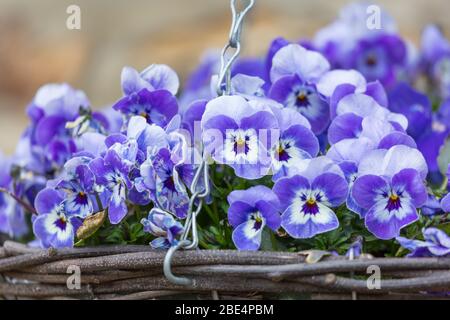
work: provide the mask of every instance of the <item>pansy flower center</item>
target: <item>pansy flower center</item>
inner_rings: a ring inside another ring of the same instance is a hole
[[[400,195],[398,195],[394,193],[392,193],[391,195],[390,193],[387,203],[386,208],[389,212],[393,211],[398,210],[402,207]]]
[[[287,162],[291,157],[288,152],[287,150],[290,148],[290,144],[288,143],[285,144],[281,143],[280,143],[277,148],[276,150],[276,154],[278,158],[279,161],[283,162]]]
[[[370,67],[373,67],[378,64],[376,63],[378,62],[376,56],[374,55],[371,55],[367,56],[366,60],[366,64]]]
[[[301,91],[297,93],[296,102],[297,107],[307,107],[310,105],[308,95],[309,93],[305,90],[301,90]]]
[[[62,231],[65,231],[67,226],[67,218],[66,220],[65,216],[60,216],[54,223],[56,227]]]
[[[174,177],[171,175],[165,179],[164,183],[164,187],[169,190],[173,192],[175,192],[176,191]]]
[[[88,199],[87,194],[85,192],[81,191],[79,192],[78,193],[76,199],[76,203],[81,204],[86,204]]]
[[[236,154],[241,153],[247,154],[249,151],[249,142],[250,138],[247,136],[245,136],[239,135],[235,137],[234,144],[234,151]]]
[[[312,197],[311,197],[307,199],[302,208],[302,210],[305,214],[309,214],[314,215],[318,213],[319,213],[319,209],[318,204],[316,199]]]
[[[254,222],[253,229],[256,231],[260,230],[262,226],[264,221],[263,218],[259,212],[257,212],[250,215],[250,220],[253,220]]]

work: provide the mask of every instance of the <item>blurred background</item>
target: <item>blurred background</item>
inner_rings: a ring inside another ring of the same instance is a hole
[[[27,104],[41,85],[50,82],[66,82],[86,92],[95,109],[105,106],[121,97],[120,74],[123,66],[130,65],[140,70],[153,63],[165,63],[174,68],[182,80],[195,68],[205,50],[209,48],[221,48],[226,42],[230,23],[229,0],[5,0],[0,0],[0,150],[7,154],[12,153],[19,137],[28,122],[24,111]],[[333,21],[342,7],[352,1],[346,0],[258,0],[244,31],[244,55],[263,55],[273,37],[282,36],[294,40],[313,36],[318,29]],[[417,44],[423,27],[428,23],[438,23],[446,34],[450,35],[450,0],[381,0],[376,2],[389,12],[396,20],[402,35]],[[70,30],[66,29],[67,7],[74,4],[81,8],[81,30]]]

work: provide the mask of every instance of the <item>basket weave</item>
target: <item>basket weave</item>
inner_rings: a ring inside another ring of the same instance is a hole
[[[162,273],[162,268],[165,252],[153,250],[145,246],[118,246],[66,249],[52,249],[44,250],[31,248],[7,240],[0,249],[0,297],[7,299],[142,299],[166,298],[178,295],[211,298],[249,298],[253,299],[273,297],[279,294],[316,299],[334,298],[345,299],[357,298],[362,299],[412,299],[447,298],[443,292],[450,292],[450,258],[373,258],[364,256],[352,261],[345,257],[329,256],[320,256],[319,261],[311,263],[311,257],[303,253],[221,251],[204,250],[177,252],[173,259],[173,270],[176,275],[183,275],[194,280],[194,285],[190,287],[177,286],[167,281]],[[382,277],[380,289],[367,289],[367,268],[373,265],[379,266]],[[75,265],[81,268],[81,290],[72,290],[67,287],[68,268]]]

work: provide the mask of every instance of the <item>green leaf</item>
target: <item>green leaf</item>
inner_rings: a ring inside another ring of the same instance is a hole
[[[440,151],[440,153],[437,160],[438,160],[438,163],[440,171],[444,176],[447,172],[449,163],[450,163],[450,138],[447,138],[447,139]]]

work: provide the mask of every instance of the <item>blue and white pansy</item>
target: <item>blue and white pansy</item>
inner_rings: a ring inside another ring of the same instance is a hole
[[[230,206],[228,212],[228,217],[229,223],[233,226],[234,230],[232,236],[233,242],[239,250],[258,250],[261,244],[262,232],[266,226],[274,232],[280,227],[279,200],[272,190],[264,186],[256,186],[246,190],[232,191],[228,197],[228,202]]]
[[[295,175],[278,180],[275,184],[273,188],[281,203],[282,219],[281,225],[292,238],[310,238],[318,234],[330,231],[337,228],[339,224],[338,218],[331,208],[339,206],[344,203],[347,197],[348,189],[348,184],[341,169],[329,159],[324,157],[320,157],[309,160],[304,160],[303,164]]]
[[[41,191],[37,196],[35,200],[35,207],[38,214],[33,220],[33,231],[42,246],[46,248],[51,247],[59,248],[68,247],[73,247],[76,232],[83,222],[79,217],[69,214],[66,208],[66,202],[62,195],[62,193],[48,188]]]
[[[297,112],[290,109],[273,107],[272,110],[278,121],[278,125],[280,129],[279,139],[271,150],[272,162],[272,172],[274,181],[282,177],[290,175],[290,172],[296,168],[303,159],[310,159],[316,156],[319,151],[319,144],[318,140],[311,130],[311,127],[307,119]]]
[[[227,164],[233,168],[237,176],[248,179],[258,179],[268,174],[271,166],[271,158],[269,152],[278,139],[279,132],[277,119],[275,117],[269,106],[270,102],[260,101],[247,101],[243,98],[239,96],[223,96],[214,99],[209,102],[203,115],[201,123],[203,131],[203,140],[207,153],[211,155],[216,162],[223,164]]]
[[[353,197],[358,205],[366,210],[365,221],[366,227],[376,236],[381,239],[391,239],[399,236],[401,229],[419,219],[416,208],[419,208],[426,203],[428,197],[424,181],[428,172],[425,160],[419,150],[402,145],[397,145],[388,150],[383,149],[371,151],[359,164],[359,178],[355,181],[352,191]]]
[[[296,44],[290,44],[280,49],[274,56],[270,73],[270,77],[272,84],[269,94],[269,97],[283,104],[286,108],[290,108],[296,110],[308,119],[311,124],[312,130],[315,134],[321,134],[327,127],[330,119],[328,102],[325,97],[317,90],[317,84],[322,76],[330,69],[329,63],[320,53],[308,50],[301,46]]]

